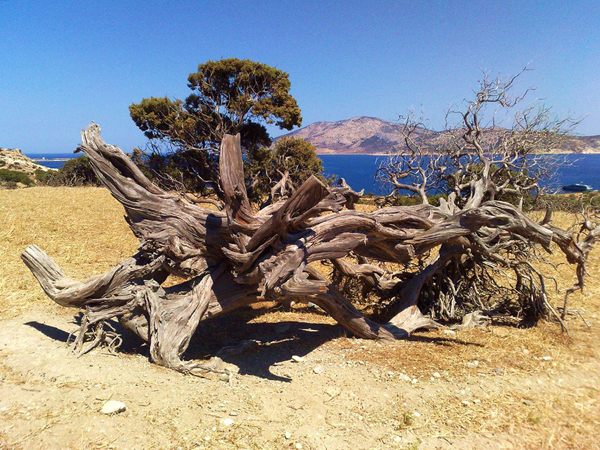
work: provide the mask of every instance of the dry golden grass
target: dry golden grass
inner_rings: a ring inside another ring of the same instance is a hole
[[[38,287],[37,282],[20,259],[21,252],[29,245],[36,244],[50,255],[70,277],[81,279],[109,270],[119,261],[134,254],[138,242],[123,219],[123,209],[109,194],[105,188],[62,188],[36,187],[36,188],[0,191],[0,260],[2,264],[0,271],[0,316],[14,315],[34,303],[53,304]]]
[[[478,329],[450,336],[438,331],[419,333],[412,339],[387,345],[344,338],[334,339],[323,347],[335,359],[343,352],[346,362],[364,362],[385,371],[403,372],[420,380],[415,389],[428,383],[434,371],[442,375],[438,385],[432,382],[431,389],[423,389],[421,411],[427,411],[427,420],[412,420],[404,408],[378,411],[384,418],[394,419],[398,429],[420,436],[447,438],[472,435],[491,436],[519,436],[520,448],[598,448],[597,436],[600,423],[600,386],[590,384],[590,380],[597,380],[600,367],[598,320],[600,291],[600,251],[596,250],[590,256],[586,292],[572,295],[571,306],[578,309],[593,326],[589,329],[579,317],[569,317],[570,335],[564,335],[556,324],[546,323],[531,329],[505,328]],[[27,310],[38,306],[69,315],[74,311],[61,309],[47,299],[19,257],[26,245],[36,244],[48,253],[70,277],[81,279],[110,269],[119,261],[133,254],[138,243],[123,219],[123,210],[104,188],[34,188],[0,192],[0,319],[15,317]],[[332,322],[329,317],[304,310],[300,312],[271,312],[253,320],[262,322],[291,321]],[[573,269],[565,264],[554,274],[560,288],[570,286],[574,278]],[[555,214],[554,225],[567,227],[574,218],[568,214]],[[562,294],[554,294],[551,301],[560,306]],[[252,448],[252,430],[248,429],[245,439]],[[548,257],[554,263],[562,262],[559,253]],[[479,363],[475,369],[466,364],[476,359]]]

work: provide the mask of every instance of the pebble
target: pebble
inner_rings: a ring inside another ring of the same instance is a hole
[[[231,426],[234,422],[233,420],[229,418],[224,418],[226,419],[221,419],[220,422],[223,426],[227,427]]]
[[[318,365],[313,368],[313,372],[316,374],[320,374],[324,372],[325,368],[321,365]]]
[[[109,415],[116,414],[123,412],[126,410],[126,405],[122,402],[114,400],[110,400],[105,403],[100,411],[103,414]]]
[[[492,334],[496,336],[504,338],[509,336],[510,335],[510,331],[507,329],[503,327],[496,327],[492,328]]]
[[[467,407],[471,405],[471,404],[468,400],[464,400],[460,403],[464,406]]]
[[[295,362],[301,362],[305,361],[305,358],[302,357],[297,355],[293,355],[291,359]]]
[[[341,391],[339,388],[335,387],[330,387],[326,389],[326,393],[332,398],[337,396],[340,395]]]
[[[473,360],[473,361],[467,363],[467,366],[471,368],[475,368],[478,367],[479,363],[477,360]]]
[[[303,447],[301,443],[296,443],[295,446],[296,449],[301,450]]]
[[[238,416],[238,412],[236,411],[231,411],[229,415],[232,416]]]
[[[399,374],[399,376],[401,380],[410,382],[412,378],[407,375],[403,373]]]
[[[433,375],[433,377],[438,378],[442,377],[441,376],[439,372],[434,372]]]
[[[553,359],[552,358],[551,356],[543,356],[541,359],[545,361],[549,361]]]
[[[421,415],[419,412],[415,411],[411,414],[415,417],[420,417]]]
[[[456,333],[454,330],[448,329],[444,329],[443,332],[444,334],[453,336],[457,334]]]
[[[289,432],[285,432],[285,439],[289,440],[291,437],[292,436],[290,432],[288,431]]]

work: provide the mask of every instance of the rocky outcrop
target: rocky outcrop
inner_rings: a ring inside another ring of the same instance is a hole
[[[54,170],[37,163],[22,153],[21,150],[17,149],[0,148],[0,169],[7,169],[19,172],[25,173],[28,175],[34,175],[36,170],[50,171]]]

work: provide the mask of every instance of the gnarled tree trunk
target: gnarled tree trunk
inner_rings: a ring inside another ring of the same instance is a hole
[[[127,222],[140,241],[139,252],[108,272],[80,282],[69,279],[44,252],[35,246],[28,247],[21,256],[48,296],[61,305],[82,309],[85,315],[74,347],[79,354],[117,337],[103,326],[106,321],[115,318],[149,343],[151,361],[182,372],[200,375],[210,371],[219,371],[218,365],[183,360],[182,356],[201,321],[262,300],[286,301],[293,299],[317,304],[354,335],[362,338],[388,340],[405,337],[418,328],[438,325],[422,314],[417,305],[422,285],[448,264],[467,252],[476,252],[494,260],[495,246],[508,236],[533,241],[547,248],[554,241],[572,264],[578,264],[581,284],[589,245],[579,245],[569,233],[533,222],[517,208],[507,203],[492,201],[456,212],[449,208],[425,205],[385,208],[369,213],[343,208],[354,204],[357,194],[346,185],[330,189],[313,176],[287,198],[254,212],[246,194],[239,136],[225,136],[220,149],[220,179],[225,209],[220,211],[207,209],[187,202],[154,186],[121,150],[102,141],[98,125],[92,124],[82,133],[84,150],[99,178],[125,209]],[[338,287],[308,264],[328,259],[345,274],[366,277],[373,288],[395,292],[398,297],[396,313],[387,324],[378,324],[366,318],[339,292]],[[342,258],[352,254],[361,260],[406,264],[435,248],[440,248],[438,258],[408,280],[395,281],[382,277],[376,265],[350,263]],[[185,277],[188,281],[172,287],[161,286],[170,273]],[[92,335],[92,343],[85,347],[86,336]]]

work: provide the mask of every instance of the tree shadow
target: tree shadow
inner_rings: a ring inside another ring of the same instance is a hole
[[[70,334],[62,330],[53,326],[45,324],[35,321],[30,321],[23,324],[33,328],[40,332],[46,336],[56,341],[66,343]]]
[[[241,375],[250,375],[269,380],[284,382],[290,382],[291,378],[273,373],[272,367],[292,360],[292,356],[304,357],[325,343],[344,335],[348,332],[340,325],[318,323],[303,321],[253,322],[252,320],[273,309],[267,308],[262,309],[242,308],[225,316],[221,316],[201,322],[184,355],[185,360],[202,360],[217,355],[225,362],[237,366]],[[148,345],[131,331],[121,326],[117,320],[110,320],[110,324],[123,339],[122,345],[118,348],[119,353],[149,355]],[[426,336],[416,334],[405,338],[409,341],[426,343],[438,346],[467,346],[484,347],[484,345],[459,339],[436,336]],[[24,324],[37,330],[46,336],[56,341],[67,343],[69,333],[53,326],[33,321]],[[235,353],[236,346],[252,340],[252,344],[243,352]],[[80,325],[82,316],[78,314],[73,319],[73,324]]]
[[[271,371],[272,367],[291,360],[294,355],[303,357],[325,343],[345,334],[345,330],[339,325],[306,322],[282,321],[271,323],[248,323],[243,316],[231,314],[223,318],[217,318],[201,323],[184,355],[186,359],[204,359],[217,354],[224,362],[238,366],[240,375],[252,375],[260,378],[285,382],[290,382],[291,378],[275,374]],[[253,341],[247,350],[237,354],[227,350],[234,349],[238,345],[249,340]]]

